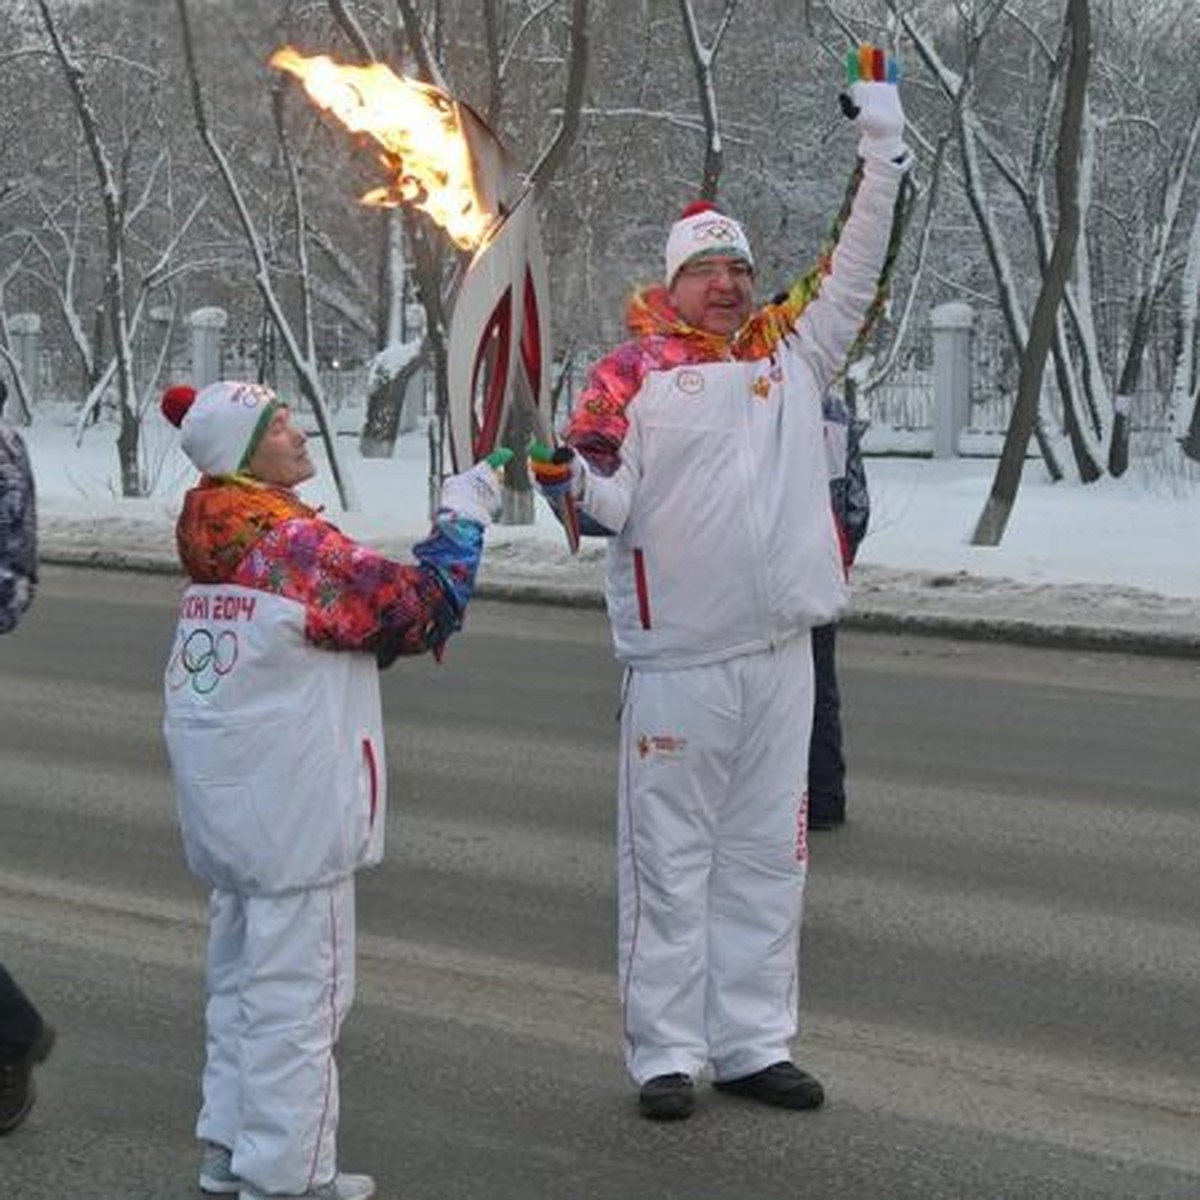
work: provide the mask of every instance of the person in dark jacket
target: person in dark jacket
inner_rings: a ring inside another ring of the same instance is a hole
[[[25,1120],[33,1106],[36,1096],[33,1069],[47,1058],[55,1042],[55,1030],[44,1019],[8,971],[0,963],[0,1135],[11,1133]]]
[[[8,633],[16,626],[34,598],[37,576],[36,506],[33,476],[24,443],[17,431],[2,418],[8,389],[0,379],[0,633]],[[55,1033],[8,971],[0,963],[0,1136],[12,1132],[26,1119],[35,1101],[34,1067],[45,1060],[54,1044]]]
[[[843,748],[840,693],[836,668],[836,623],[831,622],[812,629],[812,649],[814,669],[814,710],[808,762],[808,798],[807,821],[809,830],[829,830],[844,824],[846,817],[845,771]],[[831,501],[841,540],[844,564],[849,571],[868,526],[870,509],[867,481],[861,451],[860,434],[852,406],[830,391],[823,400],[826,446],[829,459]],[[852,396],[852,383],[847,384],[847,395]]]
[[[0,379],[0,634],[9,632],[15,627],[33,600],[37,584],[37,544],[35,487],[27,450],[19,433],[4,417],[7,387]]]

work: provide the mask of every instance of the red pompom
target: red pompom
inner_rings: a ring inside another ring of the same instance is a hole
[[[194,400],[197,393],[195,388],[189,385],[175,385],[165,391],[160,402],[161,411],[174,426],[179,427],[183,419]]]
[[[682,211],[679,219],[685,219],[703,212],[718,212],[717,206],[712,202],[705,200],[698,200],[687,205]]]

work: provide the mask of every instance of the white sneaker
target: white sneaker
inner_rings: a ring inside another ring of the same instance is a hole
[[[199,1178],[200,1191],[210,1195],[236,1195],[241,1191],[243,1181],[231,1170],[231,1153],[229,1149],[216,1143],[206,1142],[203,1149]]]
[[[369,1175],[339,1173],[334,1179],[303,1193],[282,1195],[260,1192],[251,1188],[242,1187],[238,1194],[240,1200],[305,1200],[368,1200],[375,1195],[375,1180]]]

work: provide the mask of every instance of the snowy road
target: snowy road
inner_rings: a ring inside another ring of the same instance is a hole
[[[814,1117],[764,1112],[704,1092],[696,1118],[663,1130],[638,1121],[622,1071],[612,963],[612,804],[617,676],[597,611],[478,604],[443,665],[409,662],[386,678],[390,763],[396,802],[387,864],[361,881],[360,998],[343,1049],[344,1165],[379,1175],[389,1200],[633,1200],[668,1197],[852,1200],[1148,1197],[1193,1200],[1200,1191],[1200,1045],[1194,1033],[1200,974],[1200,896],[1194,869],[1200,826],[1193,747],[1200,709],[1195,662],[853,633],[842,638],[853,786],[851,825],[815,839],[805,935],[807,1029],[799,1056],[829,1083],[830,1107]],[[0,901],[4,956],[63,1031],[32,1123],[0,1149],[0,1192],[17,1200],[193,1197],[191,1126],[198,1059],[204,900],[181,866],[158,731],[157,677],[178,585],[172,578],[51,570],[26,627],[0,642]]]

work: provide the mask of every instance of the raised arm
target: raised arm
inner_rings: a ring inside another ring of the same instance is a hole
[[[785,296],[763,309],[757,328],[767,340],[797,335],[791,344],[809,365],[822,391],[840,371],[883,307],[892,264],[897,253],[907,197],[905,178],[913,158],[903,139],[904,117],[897,86],[898,69],[894,61],[874,47],[863,46],[848,58],[848,87],[840,98],[843,109],[859,131],[858,160],[844,201],[816,266],[794,281]]]

